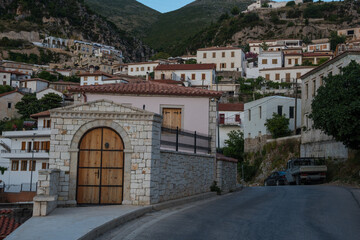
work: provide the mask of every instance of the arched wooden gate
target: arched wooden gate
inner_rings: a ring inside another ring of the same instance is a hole
[[[77,183],[77,204],[121,204],[123,197],[124,159],[124,147],[122,139],[116,132],[109,128],[96,128],[85,133],[80,142],[79,149]]]

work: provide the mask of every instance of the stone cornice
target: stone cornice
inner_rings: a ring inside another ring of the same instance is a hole
[[[161,122],[162,117],[160,115],[152,113],[130,112],[115,112],[93,111],[76,111],[62,110],[58,109],[60,110],[53,110],[51,113],[51,118],[58,118],[77,119],[81,120],[82,119],[100,119],[119,120],[123,120],[144,121],[150,121]]]

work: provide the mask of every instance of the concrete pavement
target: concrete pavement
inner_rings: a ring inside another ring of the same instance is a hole
[[[348,240],[359,239],[360,233],[360,209],[356,196],[358,190],[349,191],[347,188],[322,185],[313,185],[311,186],[295,186],[259,187],[247,188],[241,192],[230,194],[226,196],[162,211],[148,213],[143,217],[127,223],[103,235],[101,239],[106,240],[134,239],[139,240],[149,240],[154,239],[158,240],[209,239],[237,239],[264,240],[269,239],[285,240],[289,239],[326,240]]]

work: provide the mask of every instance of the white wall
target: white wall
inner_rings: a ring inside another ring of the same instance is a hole
[[[295,106],[295,99],[286,97],[276,96],[273,96],[264,98],[245,104],[245,108],[244,110],[245,114],[244,119],[244,139],[257,137],[260,135],[265,135],[270,134],[267,130],[265,124],[267,119],[272,118],[273,113],[277,113],[279,105],[283,106],[283,115],[284,113],[288,119],[289,117],[289,106]],[[298,99],[297,110],[297,128],[301,127],[300,121],[301,119],[301,101],[302,100]],[[294,118],[290,119],[289,128],[290,130],[294,130]],[[251,119],[249,119],[249,114],[251,114]],[[260,106],[261,108],[261,116],[260,113]],[[294,110],[294,117],[295,115],[295,108]]]
[[[165,97],[157,96],[137,96],[121,95],[103,94],[99,94],[87,93],[87,98],[88,102],[103,99],[109,100],[115,102],[115,103],[126,104],[142,109],[145,104],[145,110],[153,112],[158,114],[162,114],[162,108],[172,107],[177,108],[183,108],[182,115],[182,128],[186,130],[197,131],[198,133],[209,134],[209,99],[205,97],[189,97],[163,96]]]
[[[47,88],[49,89],[46,89],[42,91],[36,93],[36,95],[37,99],[41,99],[43,97],[47,94],[52,93],[59,95],[61,97],[63,97],[63,94],[51,88]]]
[[[10,87],[11,83],[11,73],[8,73],[0,72],[0,85],[4,85],[5,82],[5,85],[9,85]]]
[[[192,86],[206,86],[204,87],[211,86],[215,83],[215,70],[211,69],[206,69],[208,70],[168,70],[164,71],[158,70],[155,71],[155,79],[161,79],[161,74],[165,74],[165,79],[170,79],[178,81],[181,81],[181,75],[184,74],[186,78],[182,80],[186,81],[190,82]],[[192,80],[192,74],[195,74],[195,80]],[[202,75],[205,74],[205,78],[203,82],[202,78]]]
[[[259,56],[258,57],[258,65],[259,69],[272,68],[277,68],[282,67],[283,63],[283,56],[282,52],[261,52]],[[265,60],[268,62],[264,63],[263,64],[263,60]],[[277,61],[275,62],[277,63],[273,63],[273,60]]]
[[[106,76],[81,76],[80,79],[80,86],[89,85],[102,85],[104,84],[103,80],[106,79],[110,78]],[[85,80],[86,79],[88,80]]]
[[[288,74],[290,74],[290,82],[292,83],[295,78],[299,84],[301,81],[300,77],[315,68],[313,67],[306,67],[308,68],[300,67],[293,67],[291,68],[271,69],[264,69],[260,70],[260,76],[264,78],[268,75],[269,76],[269,80],[276,82],[286,82],[287,73]],[[278,75],[279,79],[276,79]]]
[[[148,72],[149,73],[154,72],[154,70],[159,64],[157,61],[156,63],[152,63],[134,64],[129,64],[128,67],[128,75],[131,76],[146,76]]]
[[[197,52],[197,63],[202,64],[216,64],[216,70],[219,71],[236,71],[243,72],[243,63],[245,60],[245,55],[241,49],[217,50],[215,47],[214,50],[198,51]],[[221,64],[226,64],[225,68],[222,67]],[[206,54],[206,58],[204,58],[204,54]],[[223,54],[225,54],[225,57],[223,57]],[[233,63],[234,67],[231,67]],[[232,51],[234,55],[232,56]],[[215,54],[215,57],[212,55]]]

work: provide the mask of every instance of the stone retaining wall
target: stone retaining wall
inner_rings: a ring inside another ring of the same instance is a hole
[[[210,187],[216,178],[216,161],[214,156],[208,155],[203,155],[161,150],[160,153],[160,160],[156,167],[158,168],[157,180],[156,185],[158,189],[158,202],[181,198],[210,191]],[[154,174],[153,177],[156,177]]]

